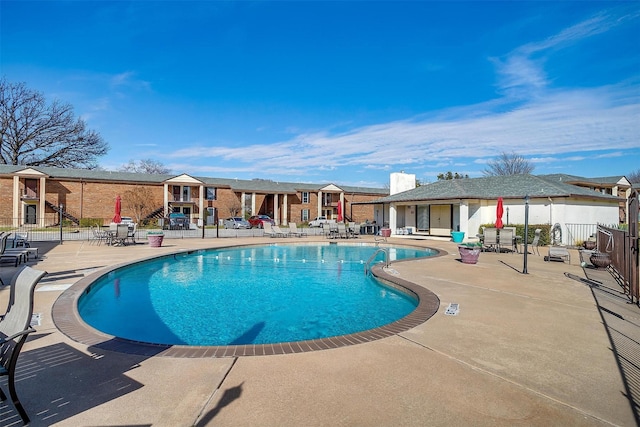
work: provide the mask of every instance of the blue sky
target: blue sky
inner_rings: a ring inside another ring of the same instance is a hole
[[[113,171],[130,160],[149,158],[162,162],[174,172],[213,177],[323,183],[379,187],[387,185],[389,173],[404,170],[424,182],[435,181],[437,174],[449,171],[481,177],[487,161],[504,152],[514,152],[533,162],[536,174],[564,173],[595,177],[627,174],[640,168],[640,2],[510,2],[224,1],[136,1],[1,1],[1,76],[73,105],[76,113],[105,138],[112,148],[99,164]]]

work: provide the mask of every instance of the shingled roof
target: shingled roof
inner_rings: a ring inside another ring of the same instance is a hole
[[[403,192],[378,199],[368,203],[418,202],[416,201],[441,200],[478,199],[492,200],[502,197],[506,199],[521,199],[528,195],[530,197],[569,197],[606,199],[611,200],[620,200],[617,197],[556,180],[534,175],[512,175],[510,176],[493,176],[489,177],[445,180],[438,181]]]
[[[0,165],[0,175],[10,175],[25,169],[34,169],[54,179],[86,180],[100,182],[117,182],[159,184],[180,175],[170,174],[151,174],[97,170],[61,168],[36,166],[10,165]],[[206,185],[214,186],[220,188],[230,188],[237,191],[264,193],[285,193],[294,194],[300,191],[318,191],[330,184],[325,183],[321,184],[305,183],[279,182],[261,179],[247,180],[192,176],[193,178],[201,181]],[[350,186],[335,185],[347,193],[370,194],[383,196],[389,194],[388,189]]]

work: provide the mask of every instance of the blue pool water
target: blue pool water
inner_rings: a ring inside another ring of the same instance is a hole
[[[115,270],[99,279],[79,300],[79,313],[86,323],[103,332],[126,339],[159,344],[188,345],[233,345],[279,343],[329,337],[358,332],[388,324],[409,314],[417,306],[417,300],[404,293],[383,285],[364,273],[365,264],[378,248],[367,245],[320,244],[316,245],[271,245],[199,251],[146,261]],[[429,256],[436,254],[428,248],[387,248],[390,260]],[[373,262],[384,260],[381,252]]]

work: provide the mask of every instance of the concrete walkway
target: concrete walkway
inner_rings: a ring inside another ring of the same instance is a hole
[[[31,264],[50,273],[37,289],[34,312],[42,314],[41,324],[23,349],[19,364],[18,395],[32,419],[31,426],[122,426],[126,425],[169,426],[456,426],[570,426],[637,425],[630,399],[635,391],[628,377],[640,364],[632,360],[628,373],[619,367],[620,355],[610,341],[611,331],[594,296],[592,282],[576,280],[585,277],[576,251],[572,251],[571,263],[545,262],[537,255],[528,255],[528,274],[522,274],[523,255],[482,253],[478,265],[461,264],[454,243],[431,240],[388,239],[392,242],[432,247],[448,252],[446,256],[392,264],[392,273],[432,290],[440,299],[440,311],[425,323],[401,334],[369,343],[310,353],[213,359],[195,359],[133,356],[89,347],[70,340],[56,329],[49,313],[62,288],[103,267],[163,252],[246,243],[272,242],[277,239],[245,239],[169,239],[162,248],[150,248],[145,244],[123,247],[89,246],[86,241],[41,248],[42,259]],[[11,403],[0,403],[0,426],[21,425]],[[640,312],[637,306],[627,304],[623,317],[632,325],[628,337],[640,330]],[[449,303],[459,303],[460,311],[456,317],[443,314]],[[7,283],[13,268],[2,266],[0,276]],[[0,289],[0,307],[5,308],[9,289]]]

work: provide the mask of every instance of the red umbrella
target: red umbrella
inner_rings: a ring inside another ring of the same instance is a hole
[[[499,229],[503,227],[503,223],[502,219],[503,213],[503,198],[499,197],[497,201],[497,208],[496,215],[497,217],[495,225]]]
[[[343,221],[342,208],[342,204],[341,200],[338,204],[337,209],[337,221],[339,222]]]
[[[119,223],[122,221],[121,216],[121,198],[119,194],[116,198],[115,207],[115,214],[112,221],[114,223]]]

